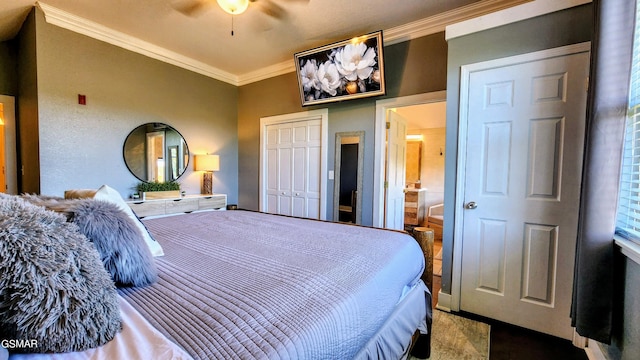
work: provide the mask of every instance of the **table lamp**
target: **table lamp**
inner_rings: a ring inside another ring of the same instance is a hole
[[[219,160],[219,155],[205,154],[207,155],[195,155],[195,171],[203,171],[202,194],[213,194],[212,185],[213,171],[219,171],[220,167]]]

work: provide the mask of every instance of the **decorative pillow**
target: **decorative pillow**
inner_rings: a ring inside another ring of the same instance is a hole
[[[157,281],[157,271],[152,255],[143,238],[139,228],[137,228],[133,220],[116,205],[107,201],[91,199],[76,200],[72,208],[72,215],[71,220],[89,240],[93,242],[101,256],[104,266],[117,284],[127,286],[145,286]]]
[[[76,199],[93,198],[97,190],[93,189],[73,189],[71,190],[66,190],[64,193],[64,198],[67,199]]]
[[[20,197],[30,203],[39,206],[44,207],[49,210],[64,214],[69,218],[71,214],[71,208],[74,201],[65,199],[60,197],[44,195],[32,194],[21,194]]]
[[[63,215],[29,203],[18,197],[0,194],[0,304],[0,339],[37,340],[37,346],[21,349],[26,352],[69,352],[82,351],[100,346],[113,339],[122,327],[117,295],[114,284],[105,269],[95,248],[78,230],[76,224],[68,223]]]
[[[133,220],[135,224],[140,230],[153,256],[163,256],[164,254],[162,247],[151,235],[144,225],[129,206],[125,202],[118,191],[106,185],[102,185],[96,192],[93,198],[110,202],[116,205],[128,215]]]

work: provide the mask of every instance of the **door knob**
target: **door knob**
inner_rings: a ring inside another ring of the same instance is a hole
[[[477,207],[477,203],[473,201],[471,201],[464,205],[465,209],[476,209]]]

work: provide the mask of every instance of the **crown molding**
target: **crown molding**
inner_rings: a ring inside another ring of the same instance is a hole
[[[289,73],[296,71],[295,62],[292,55],[292,59],[263,68],[238,76],[238,81],[237,85],[240,86],[245,85],[267,79],[273,77]]]
[[[237,86],[241,86],[295,71],[295,64],[293,59],[279,63],[254,71],[239,75],[230,73],[204,63],[104,26],[38,1],[36,5],[44,12],[46,22],[66,29],[149,57],[167,63]],[[484,0],[466,6],[396,27],[384,30],[384,46],[398,43],[444,31],[448,25],[457,23],[528,2],[533,0]]]
[[[446,39],[448,40],[481,31],[513,23],[531,18],[555,12],[592,2],[592,0],[536,0],[518,6],[491,13],[485,16],[475,18],[448,26],[446,29]]]
[[[444,32],[447,26],[453,24],[463,21],[481,16],[532,1],[533,0],[486,0],[481,1],[449,11],[389,29],[384,31],[384,45],[390,45],[406,41],[440,32]]]

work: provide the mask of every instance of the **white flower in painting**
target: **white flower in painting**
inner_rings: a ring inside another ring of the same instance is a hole
[[[363,80],[369,78],[369,77],[373,71],[373,67],[376,63],[375,58],[376,54],[373,47],[368,47],[363,43],[356,44],[348,44],[337,52],[335,56],[335,62],[338,70],[348,81],[354,81],[357,79]]]
[[[317,72],[317,80],[320,86],[321,90],[331,95],[331,96],[335,96],[337,92],[336,89],[338,89],[341,85],[340,75],[335,64],[329,61],[327,61],[319,65]]]
[[[317,77],[317,71],[318,71],[315,60],[311,59],[306,62],[300,71],[300,75],[302,82],[303,89],[306,93],[312,89],[319,89]]]

